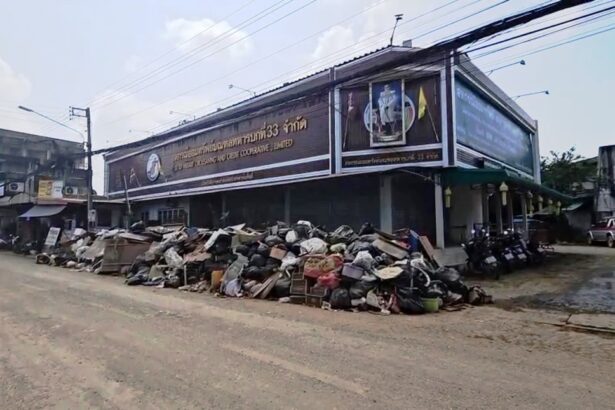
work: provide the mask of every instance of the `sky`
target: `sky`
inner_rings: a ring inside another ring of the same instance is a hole
[[[541,4],[546,0],[313,0],[108,0],[104,1],[54,0],[0,0],[0,127],[82,142],[78,133],[16,108],[25,105],[82,132],[86,129],[83,119],[68,119],[68,106],[91,107],[93,147],[98,149],[141,139],[192,118],[250,97],[249,91],[261,92],[389,44],[395,14],[404,13],[394,39],[395,45],[412,38],[414,46],[422,47],[514,13]],[[545,90],[550,93],[519,98],[517,102],[539,123],[541,155],[574,147],[585,157],[595,156],[599,146],[615,143],[611,119],[615,81],[615,13],[497,53],[473,52],[474,62],[485,72],[524,59],[525,65],[517,64],[491,72],[490,77],[511,96]],[[512,35],[565,20],[615,4],[610,0],[598,0],[593,3],[549,17],[508,34]],[[94,187],[100,194],[103,190],[103,161],[99,156],[94,160]]]

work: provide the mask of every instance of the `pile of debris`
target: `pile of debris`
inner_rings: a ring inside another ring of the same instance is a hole
[[[398,313],[419,314],[466,303],[474,304],[491,303],[491,298],[479,287],[469,287],[464,284],[458,271],[452,268],[440,266],[434,258],[429,241],[410,230],[399,231],[394,235],[379,231],[367,223],[357,232],[345,224],[332,232],[325,231],[307,221],[299,221],[292,225],[279,222],[263,230],[255,230],[242,224],[220,229],[145,227],[140,223],[132,226],[130,230],[117,230],[101,232],[96,235],[83,231],[64,241],[52,252],[38,255],[37,262],[98,273],[119,273],[126,276],[126,284],[176,288],[194,292],[210,292],[220,296],[270,299],[331,309],[353,309],[383,314]]]

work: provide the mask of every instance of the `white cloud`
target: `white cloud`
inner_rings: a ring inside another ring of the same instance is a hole
[[[0,89],[2,93],[2,98],[5,100],[18,101],[22,101],[30,95],[31,89],[31,83],[25,75],[15,72],[11,66],[7,62],[0,58]]]
[[[197,49],[205,55],[215,51],[222,50],[228,55],[232,57],[240,57],[249,53],[253,48],[253,43],[245,31],[235,29],[227,21],[222,21],[216,22],[210,19],[206,18],[199,20],[188,20],[183,18],[179,18],[167,22],[165,26],[165,32],[164,37],[173,41],[176,47],[183,52],[187,53]]]
[[[312,54],[312,59],[321,59],[339,51],[350,49],[356,45],[355,36],[353,30],[349,27],[341,26],[337,25],[337,26],[332,27],[321,35],[318,39],[317,44]]]

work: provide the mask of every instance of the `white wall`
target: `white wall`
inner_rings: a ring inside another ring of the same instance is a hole
[[[474,223],[483,223],[482,210],[482,198],[480,190],[473,190],[468,186],[458,186],[452,188],[451,207],[449,210],[449,225],[450,237],[456,242],[463,238],[467,238],[470,234]]]

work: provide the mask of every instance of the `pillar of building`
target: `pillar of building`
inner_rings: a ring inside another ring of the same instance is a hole
[[[441,248],[445,248],[444,229],[444,214],[443,191],[442,186],[440,182],[440,176],[436,174],[436,181],[434,185],[435,205],[435,215],[436,247]]]
[[[379,197],[380,227],[381,230],[387,232],[392,232],[393,228],[392,215],[392,181],[391,183],[392,175],[380,175],[380,193]]]

